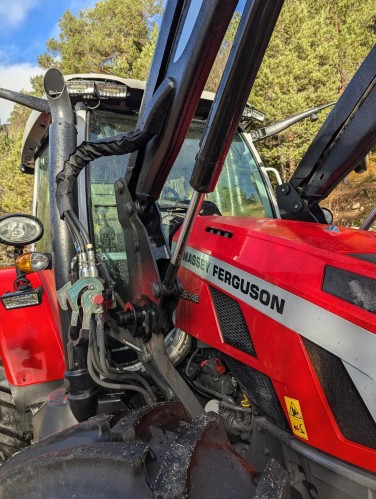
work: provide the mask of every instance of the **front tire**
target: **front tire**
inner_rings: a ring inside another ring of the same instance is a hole
[[[0,468],[0,496],[14,499],[47,497],[56,498],[74,497],[79,498],[109,498],[135,499],[142,498],[185,498],[196,499],[207,497],[222,499],[237,499],[266,496],[257,494],[265,481],[244,459],[235,452],[228,439],[221,418],[214,413],[204,414],[191,421],[179,402],[162,403],[121,414],[96,416],[84,422],[46,438],[13,457]],[[284,488],[286,484],[285,472],[279,467],[273,476],[281,474]],[[272,497],[286,497],[279,494]]]
[[[18,412],[13,399],[10,386],[5,375],[4,367],[0,364],[0,463],[4,462],[15,453],[29,445],[32,437],[31,431],[25,425],[19,412]]]

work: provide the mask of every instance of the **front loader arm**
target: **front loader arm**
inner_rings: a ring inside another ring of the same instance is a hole
[[[158,197],[187,132],[215,57],[236,5],[233,1],[204,0],[192,30],[191,35],[182,51],[180,45],[188,13],[188,6],[181,3],[168,3],[147,86],[137,126],[142,130],[152,112],[154,96],[167,81],[172,82],[174,86],[161,130],[148,143],[133,154],[133,162],[124,182],[121,178],[115,185],[117,197],[118,217],[123,228],[126,251],[132,273],[141,276],[144,268],[155,268],[154,281],[150,283],[150,276],[137,285],[137,293],[131,288],[130,295],[134,305],[138,305],[146,299],[158,304],[164,315],[171,317],[175,304],[168,303],[177,299],[179,295],[178,284],[175,280],[179,264],[179,254],[186,243],[184,239],[189,232],[184,223],[181,237],[172,260],[161,229],[159,211],[154,202]],[[202,138],[190,184],[195,189],[194,198],[200,193],[211,192],[214,188],[234,133],[249,95],[283,2],[248,0],[245,6],[239,29]],[[195,214],[195,209],[188,209],[185,222],[190,225]],[[145,240],[145,230],[150,244],[140,242]],[[134,250],[135,240],[140,249]],[[143,250],[145,257],[139,258]],[[172,31],[166,36],[167,28]],[[156,263],[150,266],[151,259]]]
[[[147,351],[156,369],[188,411],[193,405],[189,390],[169,360],[159,333],[167,333],[173,325],[172,316],[182,290],[177,279],[177,273],[193,220],[198,212],[203,193],[213,191],[237,125],[239,121],[267,46],[282,4],[281,0],[277,2],[257,0],[247,2],[231,54],[210,113],[197,156],[191,182],[194,191],[174,253],[172,257],[162,234],[158,208],[155,201],[158,197],[184,139],[196,108],[216,53],[235,7],[235,3],[205,0],[199,13],[190,38],[181,54],[177,57],[187,7],[170,3],[165,18],[175,30],[176,36],[163,37],[164,29],[162,24],[162,40],[158,46],[151,70],[152,77],[147,84],[145,101],[137,125],[141,129],[147,120],[154,94],[166,80],[173,81],[174,89],[161,131],[133,156],[132,170],[128,172],[127,182],[120,178],[115,184],[118,217],[123,229],[130,278],[129,283],[130,302],[126,306],[126,310],[119,313],[119,324],[133,331],[134,337],[141,337],[147,344]]]
[[[157,199],[184,140],[216,56],[237,4],[237,0],[204,0],[185,46],[181,47],[184,42],[182,36],[189,14],[190,2],[168,2],[162,24],[139,117],[137,127],[142,129],[147,117],[147,107],[162,81],[169,78],[174,82],[175,88],[161,133],[150,141],[145,148],[134,155],[131,161],[130,181],[128,183],[131,193]]]

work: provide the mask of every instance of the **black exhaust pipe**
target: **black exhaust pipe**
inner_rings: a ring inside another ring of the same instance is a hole
[[[63,75],[58,69],[49,69],[46,73],[44,79],[44,87],[52,120],[49,130],[49,155],[50,213],[52,230],[52,244],[54,255],[54,265],[56,286],[57,290],[64,286],[69,280],[70,265],[74,254],[74,250],[67,226],[60,218],[56,202],[56,176],[63,168],[64,163],[75,150],[77,145],[77,132],[74,122],[74,114]],[[67,352],[68,334],[70,320],[69,313],[60,309],[60,316],[66,364],[68,360]]]

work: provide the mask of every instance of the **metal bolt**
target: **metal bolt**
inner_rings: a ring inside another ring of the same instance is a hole
[[[142,213],[143,209],[139,202],[139,201],[135,200],[137,201],[134,201],[134,206],[136,213]]]
[[[125,208],[127,215],[130,216],[132,215],[134,210],[133,211],[133,207],[131,203],[129,201],[127,204],[126,202]]]
[[[301,211],[303,207],[302,203],[299,201],[297,201],[293,203],[293,207],[292,205],[294,211],[297,212]]]
[[[283,184],[285,185],[282,185],[280,190],[283,195],[287,195],[290,191],[290,187],[287,184]]]
[[[270,450],[267,448],[264,449],[264,454],[265,456],[269,456],[270,454]]]
[[[159,298],[160,296],[160,287],[158,283],[152,283],[151,286],[152,295],[156,298]]]
[[[120,179],[116,181],[116,189],[119,194],[122,194],[124,190],[124,185],[123,180]]]

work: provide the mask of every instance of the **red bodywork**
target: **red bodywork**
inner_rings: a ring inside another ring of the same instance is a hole
[[[351,254],[376,254],[376,235],[367,232],[341,228],[340,232],[332,232],[324,225],[279,220],[219,217],[200,217],[195,223],[186,251],[200,252],[274,285],[276,290],[284,290],[313,304],[315,309],[334,314],[354,325],[355,329],[351,339],[354,345],[359,341],[357,337],[358,326],[368,331],[364,333],[372,343],[376,330],[376,315],[323,291],[322,286],[325,266],[329,265],[376,279],[376,264],[354,258]],[[191,300],[180,300],[176,315],[176,325],[198,339],[267,375],[271,380],[288,422],[289,419],[283,397],[288,397],[299,401],[308,438],[301,440],[323,451],[360,467],[376,472],[376,450],[346,439],[340,431],[310,360],[301,335],[285,325],[283,316],[277,321],[270,317],[270,308],[265,308],[266,314],[237,298],[257,353],[257,358],[247,354],[227,344],[223,341],[207,277],[199,271],[183,261],[179,276],[184,288],[190,295],[199,297],[198,304]],[[220,288],[211,280],[210,285],[231,296],[224,288]],[[305,316],[303,328],[310,323],[310,316]],[[376,352],[376,337],[373,352]]]
[[[63,378],[65,367],[64,355],[59,327],[59,318],[53,271],[50,270],[29,275],[28,277],[33,287],[44,287],[41,305],[8,310],[0,302],[0,355],[8,381],[14,386],[22,386],[56,380]],[[13,283],[16,277],[15,268],[2,268],[0,272],[0,296],[13,289]]]

